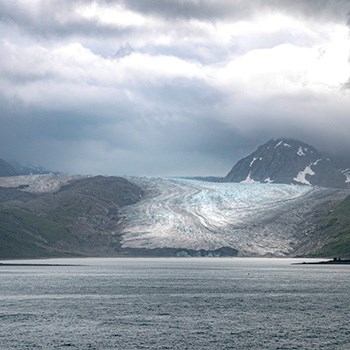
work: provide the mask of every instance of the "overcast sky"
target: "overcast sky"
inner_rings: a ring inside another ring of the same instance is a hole
[[[350,2],[345,0],[175,0],[74,1],[69,0],[0,0],[0,158],[35,162],[51,168],[73,173],[121,175],[225,175],[237,160],[268,140],[282,136],[297,138],[329,152],[342,152],[350,148],[350,47],[349,22]]]

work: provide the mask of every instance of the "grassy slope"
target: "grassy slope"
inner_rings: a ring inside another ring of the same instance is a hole
[[[60,224],[53,222],[27,211],[15,208],[0,208],[0,258],[25,258],[51,256],[64,255],[64,252],[59,252],[51,247],[51,245],[69,236],[69,232]]]
[[[114,231],[118,220],[118,212],[121,207],[137,202],[142,195],[142,190],[122,177],[96,177],[80,179],[62,187],[57,193],[30,194],[17,189],[10,189],[0,188],[0,241],[0,259],[9,258],[21,258],[42,257],[91,254],[112,254],[119,246],[117,237],[105,235],[106,232]]]
[[[325,244],[320,248],[311,251],[308,255],[322,257],[330,257],[334,256],[350,258],[350,196],[349,196],[321,221],[321,227],[319,228],[320,236],[322,240],[325,238]]]

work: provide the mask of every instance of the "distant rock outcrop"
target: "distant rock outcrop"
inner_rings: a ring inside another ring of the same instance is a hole
[[[231,182],[254,183],[254,182],[311,185],[336,188],[344,188],[348,187],[346,175],[340,171],[333,165],[332,161],[312,146],[296,140],[283,138],[273,139],[258,147],[257,150],[250,155],[238,161],[224,179],[224,181]]]

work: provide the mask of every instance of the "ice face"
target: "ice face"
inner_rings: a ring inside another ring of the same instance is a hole
[[[143,200],[124,211],[124,233],[122,242],[124,247],[141,248],[155,248],[164,247],[198,249],[215,249],[225,246],[239,249],[241,255],[264,255],[268,254],[283,255],[290,253],[294,233],[295,225],[288,225],[288,219],[291,215],[302,216],[303,206],[310,205],[313,193],[321,190],[312,187],[291,185],[273,184],[214,183],[181,179],[144,179],[136,179],[137,184],[146,189],[146,194]]]

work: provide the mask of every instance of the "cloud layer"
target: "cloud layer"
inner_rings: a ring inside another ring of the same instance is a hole
[[[343,151],[349,148],[350,108],[348,83],[350,75],[350,41],[347,23],[350,4],[346,1],[246,1],[132,1],[46,1],[5,1],[0,3],[0,123],[0,157],[34,161],[50,167],[76,173],[128,174],[133,175],[224,175],[236,160],[270,137],[288,136],[301,139],[329,152]]]

